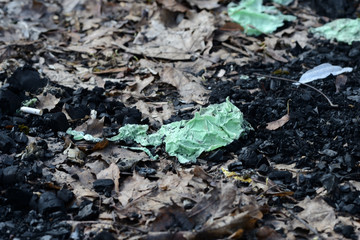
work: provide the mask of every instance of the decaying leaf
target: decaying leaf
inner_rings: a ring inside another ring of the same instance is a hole
[[[207,98],[206,94],[209,92],[199,83],[199,79],[195,78],[191,79],[185,75],[182,71],[171,67],[165,67],[160,74],[162,81],[170,84],[177,88],[178,88],[180,94],[185,102],[189,102],[193,101],[202,105],[207,104]]]
[[[95,137],[100,137],[102,136],[104,124],[105,119],[104,117],[101,119],[89,119],[81,125],[76,128],[77,131],[80,131],[86,133],[84,134],[89,134],[94,136]]]
[[[281,127],[286,124],[289,120],[291,115],[287,114],[285,115],[281,118],[277,120],[267,123],[266,129],[271,130],[275,130]]]
[[[95,151],[89,155],[88,154],[88,158],[101,159],[108,163],[109,165],[112,163],[117,163],[121,171],[128,170],[132,168],[136,162],[149,160],[149,157],[143,152],[137,152],[124,148],[122,148],[114,144],[110,144],[104,149]]]
[[[175,60],[184,60],[191,59],[191,57],[200,52],[205,50],[213,32],[215,30],[214,23],[214,19],[212,15],[205,11],[193,15],[188,19],[183,19],[177,27],[173,28],[166,28],[160,19],[159,14],[153,17],[151,20],[150,26],[143,27],[142,31],[136,36],[138,36],[134,41],[134,45],[130,48],[123,46],[121,47],[125,50],[132,53],[144,55],[150,57],[154,57]],[[205,22],[208,24],[203,24]]]
[[[48,109],[49,111],[53,109],[57,105],[60,100],[60,98],[57,98],[53,95],[49,93],[45,94],[44,93],[42,94],[37,96],[38,100],[37,108],[42,109]]]
[[[335,81],[336,93],[339,93],[340,89],[346,85],[347,80],[347,76],[342,74],[341,74],[337,76]]]
[[[335,214],[334,209],[327,204],[321,197],[317,197],[313,199],[308,197],[301,201],[298,205],[304,209],[304,210],[297,215],[319,231],[331,231],[334,227],[337,222]],[[297,221],[299,220],[294,220],[296,225],[302,228],[306,227]]]
[[[150,123],[155,124],[158,122],[162,124],[164,120],[168,120],[175,112],[172,105],[167,102],[145,102],[141,100],[138,100],[135,105],[138,110],[142,113],[143,118],[149,118],[150,122]]]

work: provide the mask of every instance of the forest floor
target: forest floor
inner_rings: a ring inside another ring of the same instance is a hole
[[[338,18],[355,18],[359,12],[359,2],[354,0],[354,6],[340,5],[333,8],[320,1],[294,1],[288,7],[265,1],[267,6],[275,6],[284,14],[296,16],[294,21],[286,22],[273,33],[250,36],[243,33],[244,28],[229,19],[227,8],[230,1],[208,0],[107,1],[103,0],[0,0],[0,239],[264,239],[360,239],[360,53],[360,42],[343,43],[314,36],[309,30]],[[134,137],[111,141],[122,126],[148,125],[147,133],[155,133],[165,126],[181,121],[193,122],[211,107],[219,108],[208,118],[218,118],[222,121],[215,132],[211,132],[212,120],[178,135],[171,132],[161,137],[162,144],[142,147],[136,137],[143,133],[133,131]],[[235,130],[240,124],[225,130],[228,116],[235,113],[241,115],[233,121],[240,121],[244,131],[228,143],[210,151],[200,151],[194,158],[182,152],[189,148],[195,151],[205,143],[223,141],[219,131]],[[332,75],[300,86],[293,84],[306,72],[324,63],[353,69],[336,77]],[[25,105],[39,110],[36,114],[18,110]],[[204,137],[204,141],[187,144],[189,137]],[[178,148],[173,154],[167,141],[171,137]]]

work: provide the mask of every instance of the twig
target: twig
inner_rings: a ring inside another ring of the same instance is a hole
[[[332,102],[323,92],[316,88],[308,84],[299,82],[295,80],[279,77],[268,75],[261,74],[257,73],[254,73],[254,74],[259,76],[271,78],[280,80],[292,82],[304,85],[316,91],[326,98],[331,107],[338,107],[338,105],[337,104],[333,104]]]

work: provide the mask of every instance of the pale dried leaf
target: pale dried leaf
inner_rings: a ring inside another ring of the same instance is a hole
[[[337,222],[335,214],[334,209],[325,202],[321,197],[317,197],[313,199],[307,197],[297,205],[305,209],[297,215],[319,231],[332,231]],[[307,228],[301,224],[299,225],[298,219],[293,221],[297,221],[297,225],[303,228]]]
[[[73,45],[69,46],[63,49],[66,51],[72,51],[80,53],[85,53],[91,55],[95,54],[97,51],[95,49],[91,48],[92,46],[85,45],[81,45],[75,46],[77,45]]]
[[[95,137],[102,137],[102,136],[104,125],[105,118],[104,117],[101,119],[89,119],[81,125],[80,125],[74,129],[77,131],[80,131],[86,133],[84,134],[89,134]]]
[[[120,188],[120,191],[118,199],[121,204],[124,208],[136,201],[145,198],[146,202],[147,195],[153,190],[156,185],[156,183],[151,183],[148,179],[143,177],[136,173],[134,173],[132,177],[128,177],[122,184]]]
[[[205,11],[189,16],[189,19],[183,19],[177,27],[173,28],[166,28],[162,22],[161,22],[159,14],[158,14],[151,19],[150,26],[143,27],[142,31],[138,34],[133,46],[128,48],[124,46],[121,46],[124,50],[135,54],[139,54],[147,56],[174,60],[184,60],[191,59],[193,55],[201,52],[205,50],[207,45],[207,42],[211,40],[211,35],[215,29],[214,24],[214,19],[213,15]]]
[[[186,103],[195,102],[202,105],[206,104],[208,100],[207,96],[208,92],[200,83],[194,80],[200,80],[193,77],[194,81],[185,76],[184,72],[174,68],[170,67],[165,67],[160,74],[162,81],[172,85],[178,89],[181,96]]]
[[[112,163],[117,163],[121,171],[128,170],[135,164],[140,161],[146,161],[151,159],[143,152],[137,152],[114,145],[109,145],[109,146],[102,150],[91,153],[88,157],[97,159],[100,158],[105,161],[110,165]]]
[[[200,9],[207,9],[209,10],[217,8],[220,6],[218,2],[220,1],[218,0],[187,0],[188,3],[192,6],[196,6]]]
[[[150,123],[154,124],[158,122],[162,124],[164,120],[168,120],[175,112],[172,104],[167,102],[145,102],[141,100],[138,100],[135,105],[138,110],[142,113],[143,118],[149,118]]]
[[[57,98],[53,95],[49,93],[46,94],[46,96],[43,92],[42,94],[37,96],[37,97],[39,101],[37,104],[37,108],[42,109],[48,109],[49,111],[53,109],[57,105],[60,100],[60,98]]]
[[[275,130],[281,127],[286,124],[289,120],[291,115],[287,114],[285,115],[281,118],[277,120],[267,123],[267,125],[266,129],[271,130]]]

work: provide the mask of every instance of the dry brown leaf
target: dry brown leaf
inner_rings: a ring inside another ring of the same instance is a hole
[[[289,121],[290,117],[290,116],[291,115],[287,114],[285,115],[281,118],[277,120],[267,123],[266,129],[271,130],[275,130],[281,127]]]
[[[155,125],[157,121],[161,124],[162,124],[164,120],[168,120],[175,112],[172,104],[171,104],[167,102],[145,102],[141,100],[138,100],[134,106],[142,113],[143,118],[149,118],[150,123]]]
[[[91,77],[88,81],[85,82],[81,81],[83,73],[79,73],[79,75],[71,73],[70,72],[65,66],[57,63],[54,64],[47,67],[44,64],[43,71],[45,75],[53,82],[60,84],[60,85],[76,89],[82,87],[86,89],[92,90],[95,86],[102,87],[104,87],[105,82],[100,78],[96,78],[95,76]]]
[[[347,76],[342,74],[341,74],[337,76],[335,81],[336,93],[340,93],[339,92],[346,84],[347,80]]]
[[[99,75],[104,74],[115,73],[124,72],[128,70],[130,68],[126,67],[119,67],[115,68],[103,70],[94,71],[93,74]]]
[[[135,164],[140,161],[146,161],[151,159],[143,152],[138,152],[132,151],[128,149],[122,148],[114,144],[109,144],[105,149],[91,153],[88,157],[89,158],[101,159],[108,163],[109,165],[112,163],[117,163],[121,171],[129,170]]]
[[[60,171],[56,169],[54,173],[51,175],[53,176],[52,180],[57,183],[61,185],[66,185],[71,187],[73,191],[74,194],[80,202],[81,198],[86,197],[97,198],[99,195],[94,191],[90,188],[85,186],[80,182],[71,177],[72,174],[66,173],[62,171]]]
[[[192,6],[196,6],[200,9],[206,9],[210,10],[216,8],[218,8],[220,6],[218,2],[220,1],[218,0],[187,0],[188,3]]]
[[[94,136],[95,137],[100,137],[102,136],[104,124],[105,119],[104,117],[101,119],[89,119],[81,125],[75,128],[76,131],[80,131],[86,133],[84,134],[89,134]]]
[[[189,216],[196,225],[211,225],[215,220],[224,216],[230,213],[230,212],[233,207],[232,205],[235,199],[236,193],[235,187],[232,182],[225,185],[221,188],[215,188],[191,209]],[[210,214],[212,216],[209,218]]]
[[[175,0],[157,0],[157,2],[162,4],[164,8],[173,12],[185,12],[189,9],[183,5]]]
[[[203,10],[202,12],[194,14],[187,19],[183,19],[177,27],[173,28],[166,28],[160,19],[160,14],[156,14],[151,20],[149,25],[143,27],[141,32],[137,36],[134,41],[134,45],[131,47],[120,46],[126,51],[136,54],[144,55],[149,57],[153,57],[174,60],[186,60],[191,59],[194,55],[204,51],[208,46],[207,44],[211,39],[212,34],[215,29],[214,24],[215,21],[213,15]]]
[[[69,46],[63,49],[66,51],[72,51],[80,53],[85,53],[91,55],[95,54],[97,52],[96,50],[92,48],[92,46],[81,45],[75,46],[76,45],[73,45]]]
[[[194,234],[194,239],[222,239],[227,237],[233,234],[237,233],[236,235],[241,237],[238,231],[243,232],[241,231],[250,230],[254,228],[257,221],[263,217],[263,215],[257,207],[253,206],[250,210],[242,212],[237,214],[231,215],[226,216],[215,221],[210,225],[201,230]]]
[[[127,178],[122,184],[120,188],[120,191],[118,199],[121,204],[124,208],[128,207],[128,205],[131,205],[140,200],[144,199],[146,200],[150,192],[151,193],[154,189],[155,191],[156,183],[151,183],[148,179],[141,176],[135,172],[134,172],[133,176]]]
[[[92,147],[91,151],[98,151],[103,149],[107,147],[109,143],[110,142],[106,139],[104,139],[100,142],[98,142]]]
[[[37,108],[42,109],[48,109],[49,111],[53,109],[60,100],[60,98],[57,98],[53,95],[49,93],[46,94],[46,96],[43,92],[42,94],[37,96],[37,97],[39,101],[37,105]]]
[[[119,184],[120,172],[119,168],[115,163],[111,163],[109,167],[103,170],[96,175],[97,179],[111,179],[114,181],[115,185],[115,187],[114,188],[117,193],[119,193]]]
[[[160,72],[161,80],[164,82],[170,84],[178,89],[180,94],[185,102],[190,103],[192,101],[202,105],[207,104],[208,98],[207,96],[208,92],[198,81],[200,80],[194,77],[193,80],[185,76],[184,72],[174,68],[170,67],[166,67]]]
[[[171,204],[173,205],[160,208],[156,218],[151,227],[151,231],[166,231],[170,229],[175,226],[180,229],[183,230],[190,230],[194,227],[194,223],[190,221],[184,209],[174,203]]]
[[[305,209],[297,215],[304,220],[310,225],[315,228],[319,231],[332,231],[337,222],[335,214],[334,209],[325,202],[321,197],[317,197],[313,199],[307,197],[297,205]],[[301,223],[297,219],[293,220],[294,228],[297,226],[303,228],[307,228]]]

